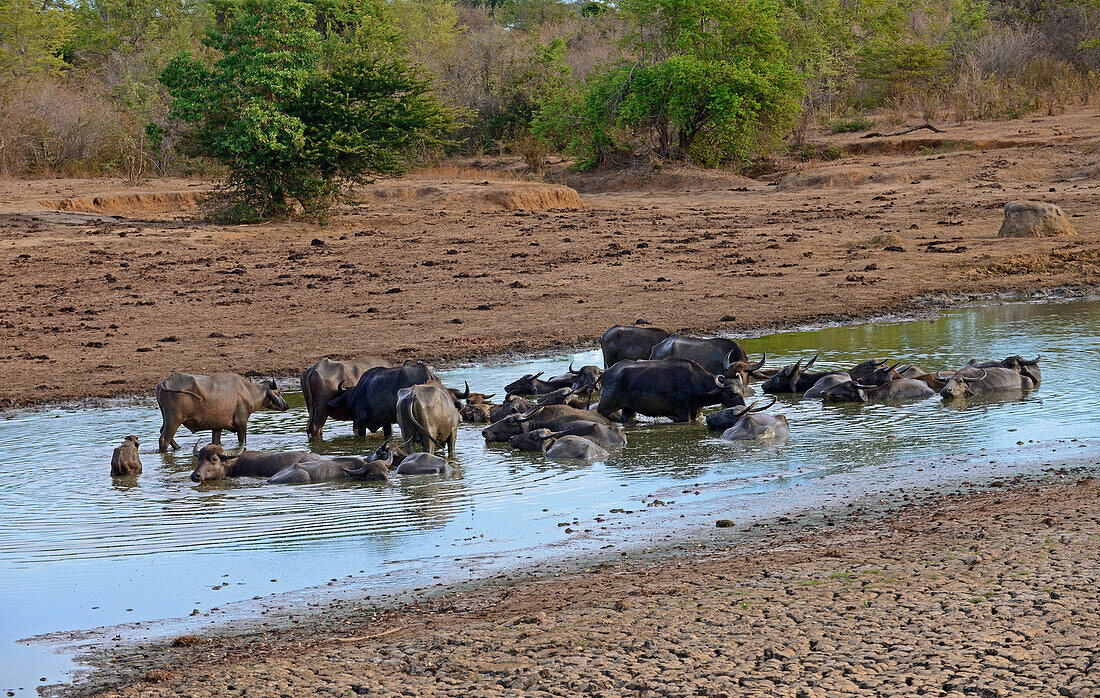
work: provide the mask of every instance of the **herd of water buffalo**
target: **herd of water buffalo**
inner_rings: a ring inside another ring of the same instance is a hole
[[[179,449],[174,437],[180,425],[194,432],[212,430],[212,443],[193,447],[197,465],[190,478],[197,482],[244,476],[268,478],[269,483],[306,483],[345,479],[386,480],[395,468],[397,474],[447,474],[450,469],[447,459],[435,454],[443,448],[453,457],[460,422],[489,424],[481,433],[488,442],[507,442],[514,448],[545,453],[548,458],[602,460],[609,450],[626,444],[626,437],[616,422],[633,422],[639,414],[682,422],[697,420],[706,406],[721,405],[725,408],[707,415],[706,425],[728,440],[784,439],[790,432],[785,415],[763,413],[776,402],[746,404],[757,380],[763,393],[793,393],[833,402],[913,401],[938,394],[949,400],[989,391],[1030,390],[1040,385],[1039,360],[1012,356],[999,361],[971,361],[958,368],[933,371],[872,358],[845,370],[812,372],[816,357],[777,369],[765,369],[766,355],[753,362],[735,339],[686,337],[647,327],[615,326],[600,337],[605,367],[585,366],[543,380],[542,373],[527,374],[504,387],[505,395],[499,404],[491,401],[494,396],[446,387],[424,363],[407,361],[399,367],[377,358],[345,362],[322,359],[301,373],[301,386],[308,412],[307,434],[320,439],[328,419],[351,421],[358,438],[381,429],[386,439],[370,456],[326,457],[306,451],[263,453],[245,450],[249,415],[260,409],[288,410],[274,379],[258,384],[236,374],[192,375],[175,372],[156,385],[155,394],[162,418],[158,450]],[[128,436],[112,457],[112,475],[131,475],[141,472],[136,437]],[[229,452],[220,445],[223,430],[237,433],[238,449]],[[402,443],[393,443],[393,424],[401,429]]]

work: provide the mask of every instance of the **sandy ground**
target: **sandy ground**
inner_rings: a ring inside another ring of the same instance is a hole
[[[732,547],[725,541],[744,540],[742,530],[685,545],[694,552],[647,563],[597,564],[582,571],[450,594],[396,610],[327,616],[323,612],[290,629],[228,638],[189,638],[145,647],[138,656],[116,657],[113,687],[98,694],[87,686],[73,693],[111,696],[498,695],[706,696],[961,695],[1000,696],[1033,695],[1094,696],[1100,693],[1096,649],[1100,644],[1100,599],[1096,596],[1100,547],[1100,484],[1063,471],[1061,485],[1005,487],[977,494],[941,496],[886,513],[869,513],[833,527],[757,535],[754,543]]]
[[[194,181],[154,181],[132,189],[115,180],[0,181],[0,404],[24,404],[127,393],[151,394],[153,384],[172,371],[295,375],[322,355],[344,358],[366,355],[441,361],[558,346],[591,345],[607,326],[643,320],[672,330],[727,331],[867,316],[912,308],[912,299],[930,294],[1032,289],[1100,282],[1100,114],[1090,113],[945,127],[945,133],[866,139],[855,135],[819,137],[843,155],[838,161],[797,164],[760,180],[684,169],[579,175],[557,170],[549,175],[581,193],[467,169],[428,172],[362,192],[363,204],[342,209],[325,228],[302,222],[223,227],[202,222],[196,202],[211,185]],[[1036,198],[1063,205],[1080,234],[1074,237],[1006,240],[996,238],[1005,201]]]

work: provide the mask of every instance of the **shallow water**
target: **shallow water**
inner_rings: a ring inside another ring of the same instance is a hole
[[[773,367],[819,353],[816,368],[845,367],[871,355],[906,360],[928,369],[959,365],[969,359],[1042,354],[1043,385],[1031,394],[999,395],[948,405],[937,398],[901,405],[838,406],[784,397],[776,407],[790,418],[792,436],[785,445],[749,445],[724,442],[698,424],[646,423],[628,428],[629,444],[602,464],[563,463],[513,451],[504,444],[485,444],[476,425],[462,427],[452,476],[394,477],[392,483],[339,483],[278,487],[251,478],[198,485],[190,481],[192,436],[181,430],[179,455],[154,453],[160,417],[153,404],[96,409],[49,409],[8,414],[0,423],[0,439],[9,476],[0,501],[0,690],[32,690],[43,678],[55,682],[73,667],[68,658],[16,640],[45,633],[208,613],[230,603],[311,587],[350,577],[381,586],[431,584],[460,570],[536,557],[568,537],[560,523],[591,520],[616,508],[639,509],[641,500],[691,489],[709,492],[725,507],[746,516],[769,507],[760,493],[784,490],[804,504],[814,504],[814,488],[792,489],[840,473],[856,491],[872,471],[878,485],[893,472],[913,475],[911,464],[964,452],[1011,452],[1030,440],[1046,442],[1100,435],[1100,411],[1093,396],[1100,374],[1100,302],[1074,302],[1057,304],[1017,303],[953,310],[932,321],[885,322],[770,335],[742,342],[752,357],[766,347]],[[477,365],[440,373],[447,384],[502,394],[504,383],[525,372],[562,373],[570,361],[599,364],[597,351],[501,365]],[[249,447],[260,450],[308,448],[301,394],[284,392],[292,408],[286,413],[258,412],[250,423]],[[130,432],[142,438],[143,475],[129,480],[109,477],[110,451]],[[366,454],[381,438],[354,439],[347,423],[328,423],[321,453]]]

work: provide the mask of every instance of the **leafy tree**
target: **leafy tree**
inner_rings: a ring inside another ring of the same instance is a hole
[[[321,216],[346,184],[366,182],[372,176],[401,174],[418,149],[442,143],[440,135],[451,127],[451,117],[430,94],[430,86],[402,61],[395,33],[380,1],[320,0],[314,4],[293,0],[215,0],[215,23],[202,42],[219,56],[210,66],[185,52],[170,62],[161,77],[172,99],[172,115],[190,125],[187,144],[193,152],[215,158],[229,170],[222,214],[233,220],[253,220],[285,215],[296,200],[309,215]]]
[[[64,46],[72,33],[72,23],[63,9],[41,0],[0,0],[0,82],[41,74],[57,74],[67,65],[62,56]]]
[[[623,0],[617,5],[633,25],[622,49],[638,59],[618,63],[594,74],[581,89],[563,91],[540,113],[535,126],[539,134],[580,157],[579,166],[592,167],[617,151],[633,151],[638,145],[649,147],[660,158],[684,158],[709,166],[749,159],[771,146],[797,113],[800,80],[778,35],[778,6],[771,0]]]

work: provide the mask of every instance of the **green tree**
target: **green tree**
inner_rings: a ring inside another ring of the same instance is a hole
[[[622,61],[592,75],[583,87],[562,91],[539,114],[535,128],[540,135],[579,157],[580,167],[592,167],[616,152],[632,152],[639,146],[649,147],[660,158],[683,158],[708,166],[749,159],[773,146],[797,113],[801,84],[777,31],[778,5],[771,0],[623,0],[617,5],[633,26],[622,49],[637,59]]]
[[[452,126],[450,114],[431,96],[430,85],[400,60],[396,35],[380,2],[345,0],[320,0],[315,4],[292,0],[215,0],[215,23],[202,42],[219,56],[210,66],[185,52],[171,61],[161,76],[172,98],[172,115],[190,125],[186,146],[194,153],[214,157],[229,171],[222,215],[235,220],[254,220],[285,215],[296,200],[308,215],[321,217],[345,185],[368,181],[370,177],[401,174],[420,148],[441,144],[441,135]]]
[[[0,82],[42,74],[56,74],[66,66],[61,52],[72,33],[72,24],[70,18],[64,10],[42,0],[0,0]]]

